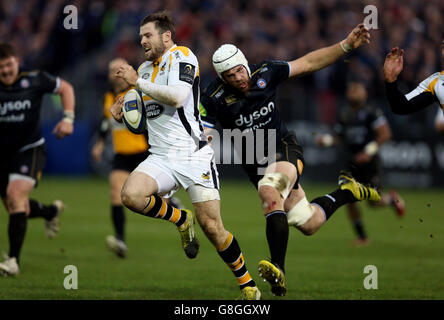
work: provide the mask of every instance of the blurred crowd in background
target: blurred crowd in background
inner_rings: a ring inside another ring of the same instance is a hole
[[[330,67],[312,75],[288,81],[279,91],[279,106],[287,121],[305,120],[331,125],[335,122],[338,111],[344,104],[344,92],[349,79],[359,79],[367,84],[371,102],[388,111],[384,96],[384,89],[381,70],[385,56],[391,47],[398,46],[405,49],[405,63],[401,84],[405,91],[410,90],[432,73],[441,70],[442,14],[444,10],[444,0],[379,0],[374,1],[340,0],[141,0],[90,1],[34,0],[21,1],[1,0],[0,5],[0,40],[10,42],[18,49],[24,68],[41,68],[62,76],[73,83],[76,90],[77,106],[77,116],[81,119],[99,119],[101,111],[100,99],[107,88],[107,63],[116,56],[124,57],[136,68],[144,60],[138,37],[140,20],[147,14],[163,9],[170,10],[176,25],[177,43],[191,48],[199,59],[201,74],[201,87],[205,87],[215,76],[211,63],[212,54],[222,43],[234,43],[245,53],[250,63],[257,63],[265,59],[292,60],[316,49],[333,44],[345,38],[352,28],[365,19],[364,7],[369,4],[375,5],[378,10],[378,29],[371,31],[372,43],[342,59]],[[436,109],[423,112],[413,117],[389,117],[391,121],[403,131],[422,136],[433,134],[432,122]],[[78,29],[66,30],[63,26],[63,8],[67,5],[75,5],[79,14]]]
[[[41,68],[57,74],[62,74],[75,84],[80,116],[91,115],[91,108],[96,108],[93,100],[107,89],[106,70],[108,61],[117,56],[125,57],[135,68],[144,60],[139,41],[139,23],[146,14],[165,8],[171,12],[176,24],[177,43],[191,47],[199,59],[202,78],[201,83],[204,88],[215,75],[211,63],[211,57],[216,48],[224,43],[233,43],[242,49],[251,63],[257,63],[265,59],[292,60],[313,50],[341,41],[360,22],[365,19],[364,7],[369,4],[375,5],[378,10],[378,29],[371,32],[372,43],[330,67],[313,75],[289,81],[281,91],[282,108],[286,119],[302,119],[330,124],[334,123],[338,109],[342,101],[347,80],[357,78],[366,83],[373,99],[381,103],[383,96],[381,69],[385,55],[393,45],[406,49],[405,69],[402,75],[402,85],[408,90],[432,73],[440,70],[440,49],[442,30],[441,15],[444,10],[444,1],[438,0],[391,0],[377,1],[335,0],[202,0],[151,0],[79,1],[43,0],[13,1],[0,1],[0,39],[11,43],[18,48],[24,68]],[[78,29],[66,30],[63,26],[63,9],[67,4],[76,6],[79,16]]]

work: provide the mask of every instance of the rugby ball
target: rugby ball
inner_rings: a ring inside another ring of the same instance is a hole
[[[123,116],[123,120],[126,126],[132,133],[139,134],[144,134],[146,130],[146,113],[143,101],[141,92],[135,89],[131,89],[126,93],[124,97]]]

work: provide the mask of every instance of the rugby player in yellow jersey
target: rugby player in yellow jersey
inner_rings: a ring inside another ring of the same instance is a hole
[[[444,111],[444,71],[434,73],[420,83],[414,90],[409,93],[404,95],[398,88],[397,79],[403,68],[403,58],[404,50],[397,47],[395,47],[387,54],[383,69],[387,99],[394,114],[402,115],[411,114],[424,109],[438,101],[440,106]],[[444,61],[444,33],[441,45],[441,52],[442,58]]]
[[[108,70],[108,78],[111,85],[112,89],[104,94],[103,111],[103,117],[101,125],[99,138],[92,149],[92,155],[95,161],[100,162],[105,147],[106,135],[111,130],[114,153],[112,164],[112,170],[109,177],[111,204],[111,217],[115,233],[116,234],[107,236],[106,241],[108,248],[122,258],[126,257],[127,251],[127,247],[125,243],[124,235],[125,217],[121,201],[120,194],[123,185],[130,172],[142,161],[148,156],[148,147],[147,140],[145,135],[137,135],[130,132],[125,125],[114,120],[109,110],[118,96],[124,96],[127,91],[133,87],[115,75],[120,66],[127,63],[123,58],[116,58],[109,63]]]
[[[195,258],[198,253],[199,245],[194,230],[194,214],[188,210],[174,210],[159,197],[164,194],[173,193],[181,187],[186,190],[195,209],[197,220],[203,231],[234,275],[245,300],[258,300],[261,296],[260,292],[247,269],[244,256],[236,239],[224,226],[221,218],[218,174],[214,161],[214,152],[204,135],[198,109],[199,97],[199,66],[197,58],[190,49],[175,44],[175,27],[168,12],[159,12],[145,16],[140,25],[140,37],[146,60],[139,68],[137,72],[129,65],[121,66],[117,75],[141,91],[147,111],[147,126],[149,134],[150,155],[133,171],[124,184],[121,195],[123,204],[134,211],[147,217],[168,220],[176,225],[181,235],[184,251],[189,258]],[[111,109],[112,116],[118,121],[122,121],[122,99],[118,99]],[[159,250],[163,249],[161,242],[150,246]]]
[[[112,170],[109,177],[111,205],[111,218],[115,235],[107,235],[106,240],[107,247],[118,256],[122,258],[126,257],[128,250],[125,241],[125,216],[120,195],[123,186],[130,173],[137,167],[139,163],[146,159],[149,153],[148,149],[147,136],[142,134],[138,135],[130,132],[125,125],[114,120],[110,112],[110,108],[114,103],[118,96],[123,97],[127,91],[133,87],[122,79],[116,76],[117,70],[123,65],[127,64],[126,60],[122,58],[116,58],[109,63],[108,70],[108,77],[112,90],[105,93],[103,107],[103,119],[100,127],[99,138],[92,149],[92,156],[96,162],[100,162],[106,143],[106,135],[110,130],[112,134],[112,141],[114,152],[112,163]],[[176,207],[180,207],[180,201],[176,198],[171,198],[170,203]]]

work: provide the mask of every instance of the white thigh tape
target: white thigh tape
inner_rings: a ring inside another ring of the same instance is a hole
[[[287,212],[287,220],[289,225],[292,226],[301,226],[305,224],[312,216],[314,213],[314,209],[310,203],[308,201],[306,197],[305,197],[299,201],[292,209]]]
[[[216,200],[220,200],[220,196],[218,190],[214,188],[209,188],[199,185],[193,185],[189,187],[187,191],[190,197],[192,203],[204,202],[207,201]]]

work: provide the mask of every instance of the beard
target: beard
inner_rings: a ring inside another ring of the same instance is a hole
[[[155,46],[153,46],[146,57],[147,60],[150,61],[155,61],[160,57],[161,57],[164,52],[165,52],[166,48],[165,44],[162,42],[160,42],[159,45]]]

